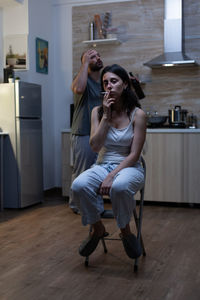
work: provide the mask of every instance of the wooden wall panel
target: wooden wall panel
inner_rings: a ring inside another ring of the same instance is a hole
[[[82,6],[73,8],[72,30],[73,34],[73,73],[76,73],[80,65],[80,56],[83,51],[89,47],[81,42],[89,39],[89,23],[97,13],[101,15],[107,11],[112,12],[112,27],[117,27],[119,31],[118,37],[123,40],[122,44],[117,46],[113,45],[98,45],[97,48],[104,60],[104,65],[115,63],[119,63],[131,71],[142,73],[150,74],[151,70],[143,66],[143,62],[150,59],[152,56],[159,55],[163,50],[163,1],[157,1],[158,8],[155,10],[151,10],[154,2],[146,0],[141,1],[135,0],[137,1],[116,3],[89,6],[91,5]]]
[[[112,26],[118,28],[119,32],[118,36],[123,42],[119,45],[98,45],[97,49],[100,53],[104,61],[104,65],[118,63],[134,74],[139,74],[141,79],[145,81],[144,89],[146,96],[141,102],[142,106],[145,111],[157,111],[163,115],[168,114],[168,109],[172,108],[176,105],[180,105],[190,112],[194,112],[198,117],[198,123],[200,128],[200,67],[191,67],[156,69],[152,70],[142,64],[163,52],[163,36],[164,0],[136,0],[131,2],[112,3],[74,7],[72,11],[73,53],[73,75],[77,72],[80,66],[80,59],[81,53],[89,47],[81,42],[89,39],[89,24],[96,13],[101,15],[107,11],[112,12]],[[184,1],[184,31],[185,47],[190,55],[200,62],[200,2],[193,0]]]
[[[184,47],[186,53],[194,58],[200,63],[200,1],[194,0],[184,0],[183,3],[183,21],[184,19],[183,27]]]

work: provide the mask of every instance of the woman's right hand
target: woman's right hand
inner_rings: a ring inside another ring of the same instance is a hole
[[[109,121],[111,121],[112,117],[112,104],[114,103],[114,99],[109,97],[110,92],[105,92],[105,94],[103,100],[103,117]]]

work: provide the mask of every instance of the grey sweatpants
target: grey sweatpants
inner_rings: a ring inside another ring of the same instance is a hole
[[[75,178],[79,176],[81,173],[89,168],[96,162],[97,154],[92,151],[90,146],[89,143],[89,136],[85,136],[73,135],[71,137],[71,142],[73,161],[73,168],[72,173],[71,182],[73,182]],[[78,206],[74,203],[77,202],[74,198],[74,195],[70,192],[69,206],[73,209],[78,211]]]
[[[93,224],[100,220],[100,215],[104,210],[104,205],[102,197],[98,194],[98,190],[103,180],[105,179],[109,172],[117,166],[116,164],[105,164],[97,165],[95,164],[89,169],[80,174],[73,182],[71,189],[72,189],[72,194],[74,199],[76,199],[76,206],[80,209],[82,217],[82,221],[83,225]],[[141,189],[144,183],[144,172],[142,166],[138,162],[134,167],[130,167],[122,169],[115,177],[110,191],[110,200],[111,198],[113,212],[117,222],[118,228],[124,228],[130,222],[136,202],[135,203],[134,196],[137,191]]]

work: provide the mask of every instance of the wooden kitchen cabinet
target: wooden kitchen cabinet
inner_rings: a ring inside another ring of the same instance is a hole
[[[72,169],[71,156],[70,137],[70,132],[65,131],[67,132],[62,132],[62,195],[68,197],[69,197],[69,193],[71,184],[71,177]]]
[[[193,131],[180,129],[180,133],[173,129],[161,132],[154,130],[148,132],[143,152],[143,156],[146,162],[147,173],[146,176],[145,194],[144,201],[166,202],[189,203],[200,203],[200,186],[199,181],[200,165],[200,161],[199,157],[200,153],[200,130]],[[65,130],[62,134],[62,195],[69,197],[69,193],[71,182],[71,175],[72,169],[70,141],[70,132]],[[139,192],[135,197],[139,200]]]
[[[199,179],[200,161],[199,157],[200,149],[200,133],[177,133],[179,132],[173,133],[173,129],[172,132],[162,133],[154,132],[156,133],[147,133],[147,137],[144,149],[144,153],[143,155],[146,162],[147,169],[147,173],[145,189],[145,201],[173,202],[184,203],[200,203],[200,188]]]
[[[183,155],[184,165],[183,163],[184,169],[183,168],[184,175],[183,180],[184,202],[195,203],[200,203],[200,181],[199,177],[200,173],[200,134],[186,134],[188,135],[184,135],[184,157]]]

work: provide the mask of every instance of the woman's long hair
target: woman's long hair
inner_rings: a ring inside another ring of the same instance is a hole
[[[130,114],[132,110],[136,107],[142,108],[139,102],[138,101],[137,97],[134,92],[131,88],[131,82],[128,74],[124,68],[117,64],[112,64],[114,65],[107,66],[104,68],[101,74],[101,85],[102,91],[104,91],[103,82],[103,77],[105,73],[110,72],[115,74],[120,77],[123,82],[127,84],[127,85],[126,89],[124,89],[121,96],[123,103],[123,108],[127,113],[128,117],[130,117]],[[101,119],[103,115],[103,106],[102,104],[99,108],[98,113],[99,120],[101,120]]]

